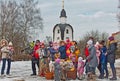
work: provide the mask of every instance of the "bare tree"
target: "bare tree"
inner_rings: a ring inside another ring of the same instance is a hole
[[[43,25],[42,21],[43,19],[41,17],[40,10],[41,9],[37,8],[38,2],[37,0],[22,0],[22,3],[20,5],[21,14],[19,15],[19,19],[18,23],[21,28],[22,26],[22,32],[24,33],[25,37],[30,37],[28,36],[32,33],[30,32],[34,32],[31,34],[34,34],[35,36],[36,32],[35,33],[36,30],[40,32],[38,33],[37,34],[39,34],[41,32],[39,31],[43,29]],[[23,41],[27,41],[28,38],[23,38]]]
[[[1,11],[0,15],[1,19],[1,28],[0,26],[1,30],[1,37],[4,38],[4,37],[7,38],[9,34],[9,30],[11,32],[10,30],[12,30],[12,27],[14,26],[12,26],[14,23],[13,24],[14,20],[15,16],[14,18],[16,11],[15,10],[16,6],[15,2],[12,2],[12,4],[9,0],[9,2],[4,1],[6,2],[1,2],[1,7],[0,5]]]
[[[97,40],[98,41],[104,40],[107,41],[107,39],[109,35],[108,33],[104,32],[100,32],[97,30],[93,31],[95,30],[93,30],[88,32],[82,37],[84,38],[80,40],[78,44],[78,45],[80,49],[82,54],[84,53],[84,49],[86,44],[89,39],[89,37],[93,37],[94,39],[94,44]]]
[[[118,24],[119,30],[120,32],[120,12],[118,12],[117,16],[118,20]],[[118,7],[120,10],[120,0],[119,1]]]
[[[40,12],[40,8],[39,10],[37,6],[38,5],[37,1],[39,0],[21,0],[20,2],[16,2],[16,0],[0,0],[0,37],[1,37],[0,39],[5,38],[9,41],[12,41],[15,48],[16,53],[19,53],[22,48],[25,47],[25,46],[29,39],[27,39],[31,36],[31,37],[36,34],[34,32],[33,29],[35,29],[40,32],[43,28],[42,20]],[[30,32],[32,32],[34,33],[30,34]]]
[[[93,30],[89,32],[88,32],[83,36],[83,40],[87,42],[89,38],[89,37],[93,37],[94,38],[94,42],[102,40],[107,40],[107,39],[109,35],[109,34],[105,32],[100,32],[97,30]]]

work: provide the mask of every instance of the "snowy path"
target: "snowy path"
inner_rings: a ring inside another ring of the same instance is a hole
[[[12,62],[11,74],[12,78],[9,77],[9,78],[6,77],[1,79],[0,77],[0,81],[15,81],[15,79],[24,79],[26,81],[55,81],[53,80],[46,80],[45,78],[37,77],[39,76],[33,77],[31,77],[30,74],[32,73],[31,68],[31,61],[19,61],[15,62]],[[119,69],[120,68],[120,59],[116,61],[116,65]],[[96,80],[99,81],[110,81],[106,79],[102,80]],[[72,81],[80,81],[78,80],[69,80]],[[1,69],[1,63],[0,65],[0,71]],[[80,80],[83,81],[88,81],[86,80]],[[116,80],[119,81],[120,81],[120,79]]]

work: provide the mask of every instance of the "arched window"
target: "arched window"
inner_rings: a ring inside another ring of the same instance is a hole
[[[69,30],[67,28],[66,30],[66,34],[69,34]]]
[[[60,30],[56,31],[59,33],[60,33]]]
[[[61,38],[57,37],[57,41],[58,40]]]

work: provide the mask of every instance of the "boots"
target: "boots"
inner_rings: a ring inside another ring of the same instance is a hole
[[[103,77],[108,79],[109,74],[107,72],[106,75],[107,76]]]
[[[104,75],[102,74],[99,74],[101,75],[97,78],[101,79],[104,79]]]
[[[109,79],[112,80],[117,80],[116,73],[116,69],[112,69],[112,71],[113,77]]]

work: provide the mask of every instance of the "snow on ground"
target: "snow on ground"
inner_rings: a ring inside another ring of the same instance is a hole
[[[17,79],[24,79],[26,81],[49,81],[44,78],[37,76],[35,76],[33,77],[29,75],[32,74],[31,65],[31,61],[18,61],[16,62],[12,62],[11,73],[11,77],[7,78],[8,77],[0,78],[0,81],[15,81]],[[120,60],[119,58],[117,61],[116,59],[116,66],[118,69],[117,73],[118,73],[118,70],[120,72]],[[105,79],[103,80],[102,81],[108,81],[110,80]],[[2,62],[0,65],[0,71],[1,69]],[[119,75],[120,73],[119,74],[117,74],[119,77],[120,77],[120,76]],[[101,81],[99,78],[99,80],[96,81]],[[119,81],[120,81],[120,79],[116,80]],[[53,80],[48,80],[51,81],[55,81]],[[76,81],[80,81],[78,80],[73,80]],[[82,81],[86,81],[88,80],[84,80]],[[72,79],[71,81],[73,81]]]

